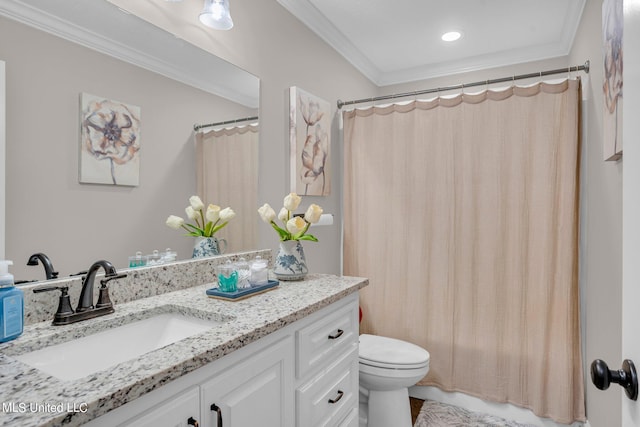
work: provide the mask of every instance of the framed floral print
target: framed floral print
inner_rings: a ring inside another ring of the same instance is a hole
[[[140,115],[140,107],[85,93],[81,93],[81,134],[79,180],[82,183],[92,183],[113,185],[134,186],[139,185]]]
[[[296,87],[291,87],[289,91],[290,109],[289,114],[290,150],[290,175],[291,191],[301,195],[324,196],[329,195],[331,190],[330,157],[331,111],[330,103]]]
[[[622,139],[623,75],[623,0],[604,0],[602,6],[603,56],[603,93],[604,103],[603,107],[604,155],[604,160],[618,160],[622,155],[623,143]]]

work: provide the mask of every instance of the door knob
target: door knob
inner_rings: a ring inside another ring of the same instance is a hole
[[[607,365],[603,360],[597,359],[591,363],[591,376],[593,384],[600,390],[606,390],[612,382],[621,385],[625,390],[627,397],[632,400],[637,400],[638,394],[638,378],[634,363],[630,359],[623,360],[622,369],[615,371],[610,370]]]

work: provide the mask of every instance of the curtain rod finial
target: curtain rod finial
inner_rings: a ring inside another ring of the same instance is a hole
[[[337,108],[340,109],[344,106],[344,102],[342,100],[338,99],[337,102]]]
[[[586,61],[584,65],[584,70],[588,75],[590,68],[590,60],[586,60]]]

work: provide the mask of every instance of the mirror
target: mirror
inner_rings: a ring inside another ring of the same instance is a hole
[[[47,253],[61,278],[85,270],[97,259],[108,259],[119,269],[128,267],[128,257],[139,251],[145,254],[170,248],[182,259],[191,257],[194,239],[164,225],[169,214],[184,216],[189,197],[196,194],[196,164],[194,124],[220,122],[258,115],[260,79],[103,0],[90,2],[61,0],[7,0],[0,3],[0,60],[6,63],[6,158],[2,166],[6,175],[5,235],[5,258],[14,261],[12,272],[17,280],[42,280],[45,274],[43,266],[26,266],[32,253]],[[139,182],[130,186],[80,183],[80,97],[84,93],[137,106],[140,110]],[[258,222],[255,212],[239,215],[231,220],[241,227],[241,221]],[[202,200],[226,207],[226,200]],[[251,247],[235,247],[230,243],[232,250],[255,249]]]

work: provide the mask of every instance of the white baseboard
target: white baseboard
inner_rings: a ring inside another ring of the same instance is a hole
[[[589,421],[583,423],[577,422],[569,425],[565,424],[561,424],[547,418],[540,418],[531,411],[514,405],[501,403],[487,402],[475,397],[458,392],[445,392],[435,387],[427,386],[414,386],[409,389],[409,395],[415,398],[432,400],[460,407],[475,412],[480,412],[522,423],[532,424],[541,427],[590,427]]]

